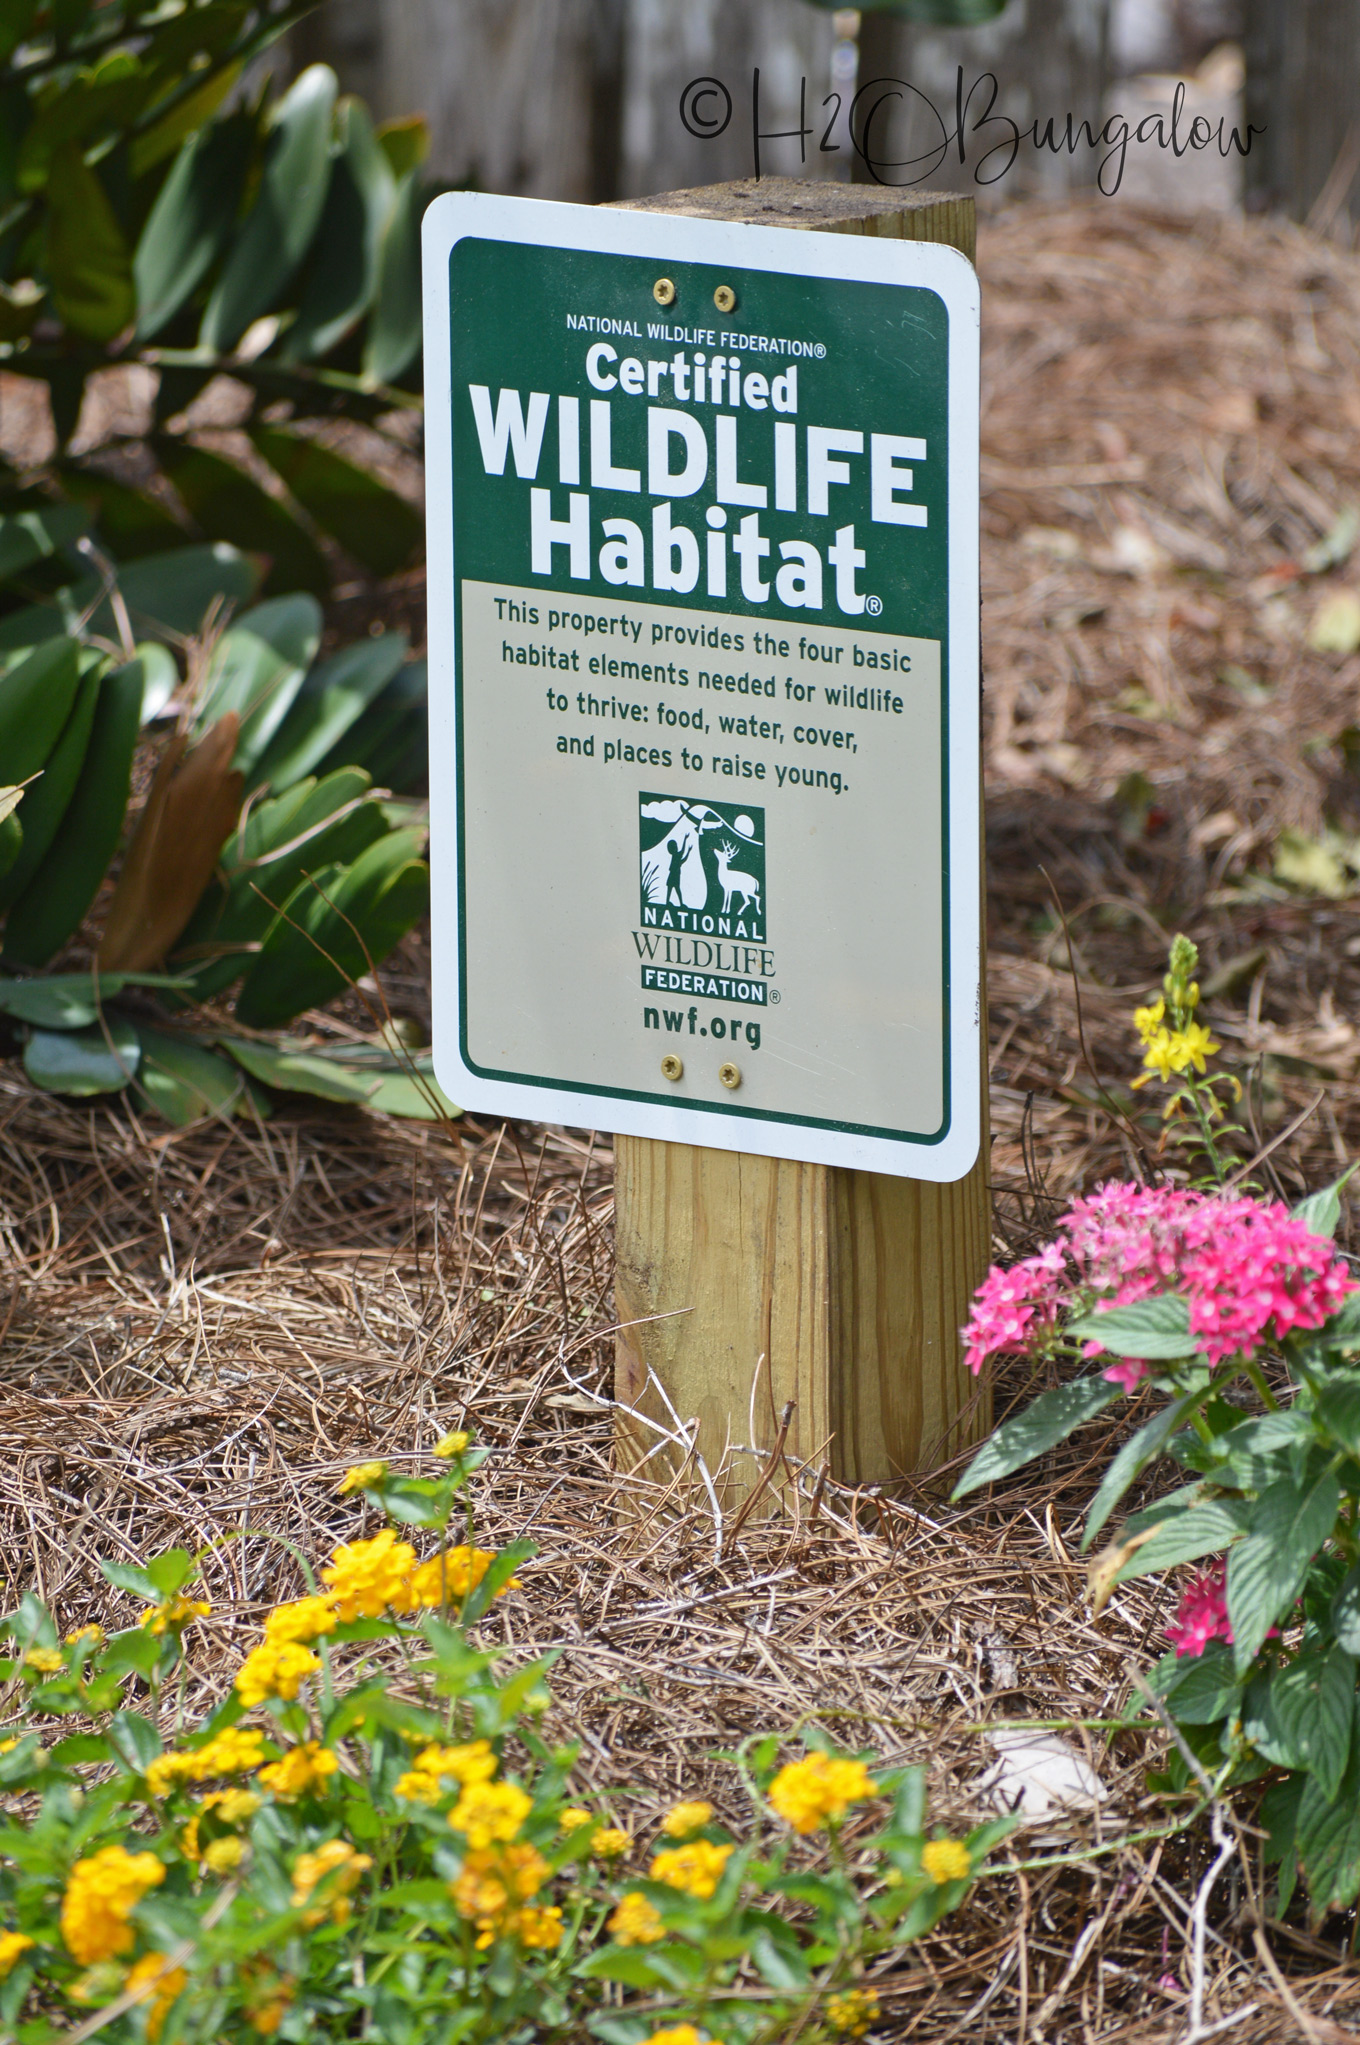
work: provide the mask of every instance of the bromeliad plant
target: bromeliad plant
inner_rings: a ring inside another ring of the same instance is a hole
[[[1097,1612],[1121,1583],[1198,1562],[1167,1635],[1173,1644],[1150,1680],[1216,1790],[1268,1780],[1262,1804],[1284,1910],[1302,1871],[1314,1920],[1355,1904],[1360,1888],[1360,1285],[1333,1243],[1344,1180],[1293,1209],[1212,1188],[1108,1184],[1071,1206],[1045,1250],[985,1279],[964,1332],[967,1361],[975,1373],[995,1354],[1024,1353],[1050,1364],[1096,1363],[1093,1372],[1060,1383],[998,1429],[967,1470],[956,1497],[1023,1467],[1120,1399],[1133,1399],[1140,1424],[1113,1458],[1087,1515],[1083,1546],[1089,1550],[1129,1490],[1163,1455],[1181,1463],[1189,1481],[1133,1516],[1091,1567]],[[1212,1076],[1202,1069],[1216,1048],[1187,997],[1193,949],[1177,939],[1171,1019],[1143,1010],[1137,1020],[1148,1067],[1190,1093],[1188,1126],[1221,1176]],[[1183,1755],[1173,1751],[1163,1787],[1179,1793],[1192,1779]]]
[[[927,1837],[921,1770],[880,1771],[818,1743],[780,1766],[778,1739],[755,1740],[736,1758],[751,1806],[747,1826],[727,1831],[706,1802],[683,1802],[666,1814],[650,1844],[572,1790],[576,1750],[548,1747],[536,1727],[548,1701],[546,1660],[504,1670],[472,1633],[494,1599],[514,1593],[529,1543],[494,1554],[476,1547],[471,1509],[454,1539],[459,1496],[483,1457],[460,1432],[437,1444],[438,1476],[396,1476],[381,1461],[356,1467],[342,1484],[429,1542],[426,1559],[390,1525],[339,1546],[306,1595],[274,1607],[216,1711],[193,1723],[179,1701],[208,1604],[191,1593],[195,1558],[175,1550],[142,1567],[103,1564],[110,1582],[147,1603],[142,1624],[106,1635],[94,1624],[62,1636],[52,1612],[29,1595],[8,1621],[10,1725],[0,1729],[0,1780],[10,1807],[0,1838],[0,2026],[27,2045],[45,2045],[95,2017],[110,2044],[215,2045],[221,2040],[382,2038],[389,2045],[495,2044],[591,2033],[611,2045],[863,2036],[878,2010],[866,1967],[923,1934],[961,1902],[1006,1819],[961,1838]]]

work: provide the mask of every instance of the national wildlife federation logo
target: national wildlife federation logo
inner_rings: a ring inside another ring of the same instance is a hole
[[[765,812],[762,807],[642,793],[639,798],[641,917],[643,926],[728,938],[764,941],[766,934]]]

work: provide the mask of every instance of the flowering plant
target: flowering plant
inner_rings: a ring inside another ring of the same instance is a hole
[[[878,2007],[869,1970],[958,1906],[1007,1820],[958,1838],[927,1837],[922,1771],[880,1769],[808,1737],[801,1755],[782,1759],[777,1737],[752,1741],[735,1757],[751,1814],[741,1831],[724,1828],[707,1802],[684,1801],[658,1821],[639,1803],[626,1822],[572,1794],[575,1749],[548,1747],[535,1725],[549,1701],[542,1659],[505,1669],[472,1635],[493,1600],[512,1593],[533,1550],[523,1542],[496,1554],[476,1546],[471,1510],[456,1542],[449,1523],[482,1454],[460,1433],[437,1444],[438,1474],[404,1478],[378,1462],[356,1466],[340,1489],[433,1538],[425,1560],[391,1523],[340,1544],[305,1594],[274,1606],[218,1706],[195,1724],[182,1710],[194,1644],[213,1613],[189,1592],[198,1564],[178,1549],[140,1566],[102,1564],[111,1584],[145,1601],[143,1623],[108,1633],[90,1624],[62,1638],[52,1612],[30,1595],[5,1622],[13,1652],[0,1665],[13,1709],[0,1737],[0,2038],[30,2045],[100,2030],[112,2045],[218,2045],[218,2040],[380,2038],[388,2045],[460,2045],[592,2034],[612,2045],[692,2045],[865,2035]]]
[[[1105,1184],[1060,1217],[1052,1244],[982,1282],[962,1337],[972,1370],[1000,1352],[1095,1363],[1090,1374],[1064,1380],[998,1429],[964,1473],[956,1498],[1023,1467],[1122,1397],[1134,1400],[1140,1424],[1114,1455],[1087,1516],[1083,1547],[1089,1549],[1134,1483],[1163,1455],[1181,1463],[1190,1480],[1131,1519],[1091,1566],[1096,1612],[1123,1582],[1198,1562],[1166,1635],[1173,1645],[1150,1677],[1199,1772],[1217,1789],[1269,1779],[1261,1806],[1284,1910],[1302,1869],[1315,1919],[1356,1902],[1360,1886],[1360,1287],[1333,1243],[1342,1181],[1290,1209],[1217,1188]],[[1174,1070],[1184,1044],[1158,1045],[1149,1014],[1138,1023],[1150,1051]],[[1216,1164],[1211,1117],[1192,1085],[1192,1105],[1210,1162]],[[1190,1763],[1174,1751],[1162,1786],[1178,1792],[1190,1783]],[[1182,998],[1175,1035],[1185,1039],[1194,1005]],[[1204,1031],[1191,1049],[1215,1049]]]

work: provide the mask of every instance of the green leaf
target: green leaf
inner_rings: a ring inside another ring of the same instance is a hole
[[[376,140],[388,163],[395,179],[399,180],[425,162],[429,154],[431,138],[428,122],[422,114],[393,118],[381,124],[376,131]]]
[[[76,502],[68,509],[86,511],[97,526],[100,537],[115,560],[124,563],[183,544],[185,531],[164,504],[120,480],[68,459],[53,464],[67,493]]]
[[[397,672],[406,653],[406,634],[388,633],[355,643],[310,670],[287,716],[254,769],[258,784],[285,791],[311,773]]]
[[[368,1104],[372,1110],[405,1119],[435,1121],[460,1118],[463,1111],[451,1102],[435,1080],[430,1061],[418,1060],[416,1073],[397,1072],[381,1074],[370,1094]]]
[[[138,1626],[112,1635],[107,1642],[102,1658],[104,1668],[115,1671],[131,1671],[148,1680],[160,1661],[161,1643],[148,1629]]]
[[[54,505],[0,517],[0,578],[7,578],[21,573],[39,561],[49,560],[58,549],[69,545],[86,531],[89,521],[81,509],[72,505]]]
[[[330,572],[315,542],[285,505],[267,494],[242,468],[220,455],[161,434],[152,441],[164,471],[205,536],[213,540],[226,541],[269,558],[268,586],[327,594],[330,586]]]
[[[980,1486],[1010,1474],[1064,1439],[1123,1395],[1122,1388],[1096,1376],[1067,1383],[1041,1395],[1023,1412],[998,1428],[970,1465],[951,1496],[956,1501]]]
[[[244,724],[267,705],[273,708],[282,690],[287,692],[287,702],[278,719],[286,715],[303,675],[314,658],[324,624],[320,605],[309,595],[297,594],[276,598],[243,613],[219,641],[195,718],[194,733],[199,736],[228,711],[236,711]]]
[[[1235,1679],[1229,1649],[1219,1643],[1211,1643],[1199,1656],[1185,1658],[1184,1669],[1166,1692],[1164,1700],[1174,1719],[1183,1724],[1212,1724],[1239,1711],[1243,1686]]]
[[[101,1001],[114,997],[127,985],[172,987],[179,984],[168,975],[101,975],[97,983],[89,972],[16,979],[0,978],[0,1011],[48,1029],[79,1029],[98,1020]]]
[[[1318,1340],[1322,1347],[1343,1350],[1360,1349],[1360,1290],[1349,1294],[1319,1333]]]
[[[43,1090],[81,1097],[120,1090],[135,1076],[140,1058],[140,1045],[135,1028],[125,1018],[107,1015],[102,1029],[98,1024],[78,1031],[33,1030],[24,1049],[23,1064],[28,1077]]]
[[[1251,1510],[1244,1502],[1209,1500],[1189,1510],[1169,1514],[1159,1528],[1122,1566],[1114,1579],[1118,1583],[1132,1581],[1226,1549],[1245,1531]],[[1155,1524],[1157,1517],[1155,1508],[1141,1518]],[[1125,1531],[1126,1537],[1132,1529],[1132,1521]]]
[[[325,205],[312,249],[308,278],[296,320],[287,332],[280,357],[286,361],[304,361],[325,355],[343,339],[372,303],[377,287],[382,240],[397,188],[386,155],[377,142],[369,114],[361,101],[347,96],[337,108],[337,125],[343,140],[334,160]]]
[[[239,1110],[245,1093],[242,1072],[229,1060],[191,1037],[168,1033],[139,1024],[142,1055],[138,1076],[139,1088],[164,1119],[179,1128],[210,1115],[226,1116]]]
[[[108,1739],[118,1756],[133,1773],[143,1774],[151,1761],[161,1754],[163,1746],[159,1731],[148,1719],[131,1710],[119,1710],[112,1715],[108,1728]]]
[[[1299,1807],[1307,1778],[1296,1772],[1270,1785],[1263,1797],[1258,1816],[1267,1833],[1264,1854],[1266,1864],[1280,1864],[1276,1912],[1282,1918],[1288,1909],[1297,1878],[1296,1830]]]
[[[639,1989],[650,1989],[664,1984],[666,1977],[649,1959],[643,1949],[609,1946],[591,1953],[573,1971],[576,1978],[614,1981]]]
[[[37,647],[28,657],[7,670],[0,679],[0,758],[7,783],[24,782],[44,768],[71,714],[80,678],[79,648],[68,638],[55,638]]]
[[[1110,1464],[1089,1512],[1081,1549],[1085,1552],[1127,1490],[1146,1468],[1162,1454],[1172,1434],[1209,1393],[1207,1386],[1169,1403],[1120,1448]]]
[[[160,1593],[156,1584],[145,1568],[139,1566],[108,1561],[100,1558],[98,1565],[102,1574],[114,1587],[143,1598],[152,1603],[160,1602]]]
[[[129,325],[136,309],[130,253],[101,180],[85,163],[80,147],[73,143],[55,153],[47,186],[46,268],[55,312],[69,331],[89,341],[109,342]]]
[[[481,1581],[466,1599],[463,1610],[463,1623],[470,1626],[483,1616],[497,1594],[512,1578],[516,1569],[539,1553],[535,1543],[521,1539],[498,1551]]]
[[[329,1000],[379,963],[428,908],[428,867],[412,856],[424,836],[420,831],[396,831],[373,843],[348,870],[305,879],[267,931],[259,955],[246,974],[235,1005],[238,1018],[252,1028],[271,1028]]]
[[[365,379],[378,384],[392,384],[412,364],[421,346],[422,329],[420,224],[429,195],[420,171],[414,168],[400,180],[381,249],[377,298],[370,322],[363,364]]]
[[[1359,1166],[1353,1164],[1342,1177],[1328,1186],[1308,1196],[1290,1210],[1291,1219],[1300,1220],[1313,1234],[1330,1239],[1334,1237],[1340,1216],[1340,1194]]]
[[[102,663],[90,667],[80,684],[73,706],[38,781],[27,790],[23,810],[23,845],[18,857],[0,882],[0,913],[22,894],[43,863],[53,843],[72,798],[88,748],[100,688]]]
[[[299,1092],[338,1102],[367,1103],[373,1082],[368,1077],[344,1070],[332,1061],[280,1046],[223,1036],[219,1041],[222,1047],[249,1074],[265,1084],[287,1091]]]
[[[1350,1653],[1360,1657],[1360,1563],[1348,1572],[1334,1595],[1331,1610],[1331,1621],[1338,1645]]]
[[[138,646],[136,652],[144,667],[144,689],[141,715],[143,726],[157,718],[171,701],[179,684],[179,672],[173,657],[165,646],[149,641]]]
[[[1229,1550],[1227,1569],[1227,1611],[1233,1630],[1236,1668],[1241,1672],[1250,1664],[1271,1629],[1297,1597],[1314,1555],[1332,1531],[1340,1498],[1340,1486],[1334,1474],[1328,1470],[1302,1490],[1286,1477],[1271,1484],[1258,1500],[1248,1535]]]
[[[259,568],[235,547],[220,541],[209,545],[186,547],[126,564],[119,569],[119,587],[138,636],[157,637],[165,633],[187,638],[198,633],[211,604],[219,599],[236,605],[252,598],[259,580]],[[107,637],[116,637],[112,615],[107,605],[97,611],[90,624]]]
[[[1360,1372],[1345,1372],[1329,1377],[1317,1396],[1314,1409],[1317,1422],[1334,1443],[1338,1444],[1353,1456],[1360,1456]]]
[[[1096,1340],[1113,1355],[1141,1360],[1174,1360],[1194,1355],[1198,1346],[1190,1331],[1188,1302],[1177,1294],[1157,1295],[1103,1312],[1090,1313],[1068,1324],[1067,1334],[1079,1340]]]
[[[1360,1743],[1353,1731],[1351,1761],[1336,1798],[1329,1796],[1315,1775],[1307,1776],[1299,1802],[1296,1837],[1297,1851],[1308,1882],[1312,1921],[1316,1927],[1329,1910],[1347,1910],[1360,1892]]]
[[[17,805],[24,791],[17,789],[0,789],[0,884],[17,862],[23,846],[23,828],[17,813]]]
[[[428,730],[427,664],[423,659],[405,665],[320,764],[318,771],[324,774],[351,762],[367,767],[376,785],[397,788],[411,785],[398,779],[395,769],[406,752],[412,735]]]
[[[1349,1760],[1356,1701],[1356,1658],[1337,1646],[1324,1651],[1314,1646],[1304,1648],[1291,1664],[1274,1672],[1269,1685],[1271,1708],[1291,1753],[1283,1765],[1302,1768],[1315,1776],[1326,1797],[1335,1798]]]
[[[5,927],[5,958],[32,966],[44,966],[79,926],[105,874],[120,837],[128,798],[133,754],[138,735],[145,678],[141,662],[133,660],[102,677],[90,741],[68,810],[66,825],[33,880],[11,908]]]
[[[226,247],[236,217],[254,137],[254,123],[243,112],[206,127],[184,144],[147,218],[133,260],[137,307],[137,337],[143,342],[155,335],[190,298]]]
[[[251,430],[252,441],[311,517],[358,562],[376,576],[387,577],[409,566],[424,542],[424,521],[417,510],[373,475],[308,436],[279,427],[257,426]]]
[[[330,134],[337,89],[335,74],[325,65],[315,64],[304,70],[278,104],[267,144],[258,193],[224,264],[221,277],[209,301],[200,332],[200,345],[219,353],[230,351],[253,321],[271,310],[307,252],[322,215],[331,171]]]
[[[109,1740],[102,1734],[75,1734],[58,1741],[50,1751],[50,1759],[58,1765],[66,1767],[83,1764],[108,1762],[112,1751]]]
[[[174,1597],[196,1573],[197,1565],[192,1554],[183,1548],[173,1547],[149,1559],[145,1571],[155,1587],[157,1598],[162,1600]]]

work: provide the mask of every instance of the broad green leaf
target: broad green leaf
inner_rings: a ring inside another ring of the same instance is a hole
[[[420,224],[429,193],[419,169],[414,169],[400,179],[380,253],[378,293],[369,328],[363,363],[365,377],[376,384],[392,383],[411,366],[421,346],[422,326]]]
[[[259,954],[245,975],[235,1006],[238,1018],[252,1028],[273,1028],[327,1001],[378,964],[428,908],[428,869],[413,856],[423,837],[422,832],[398,831],[379,839],[343,873],[318,874],[302,883],[267,931]]]
[[[102,1659],[104,1668],[116,1671],[130,1670],[148,1679],[160,1661],[161,1643],[148,1629],[138,1626],[113,1634],[108,1641]],[[156,1596],[153,1589],[138,1595]],[[107,1564],[99,1566],[107,1571]]]
[[[255,785],[255,764],[282,723],[301,687],[321,634],[321,609],[312,597],[301,593],[275,599],[245,613],[217,644],[194,730],[202,734],[228,711],[236,711],[242,723],[232,764],[246,775],[247,787]]]
[[[1041,1395],[1024,1412],[1000,1426],[972,1462],[952,1494],[955,1501],[982,1485],[1010,1474],[1060,1442],[1123,1395],[1122,1388],[1096,1376],[1067,1383]]]
[[[242,1073],[230,1060],[190,1037],[139,1025],[142,1054],[137,1084],[164,1119],[180,1128],[209,1115],[228,1115],[240,1107],[245,1089]]]
[[[145,173],[179,148],[186,138],[199,132],[215,113],[240,78],[242,67],[239,62],[226,64],[208,76],[207,80],[195,91],[174,93],[170,108],[163,117],[136,133],[128,153],[129,166],[134,180],[140,180]]]
[[[311,670],[279,730],[255,766],[256,781],[285,791],[311,773],[397,672],[405,656],[407,641],[404,633],[388,633],[352,644]]]
[[[405,665],[320,764],[318,771],[323,774],[351,762],[368,769],[376,785],[397,788],[410,784],[400,782],[389,769],[404,755],[412,734],[427,727],[428,713],[427,664],[423,659]]]
[[[1251,1508],[1235,1502],[1210,1500],[1188,1510],[1168,1515],[1158,1531],[1142,1544],[1116,1574],[1115,1582],[1124,1583],[1225,1550],[1244,1532]],[[1156,1509],[1141,1517],[1155,1523]]]
[[[384,121],[375,132],[375,139],[387,160],[394,178],[399,180],[425,162],[429,154],[431,138],[429,124],[423,115],[416,114]]]
[[[269,557],[268,585],[285,589],[302,589],[325,595],[330,588],[330,574],[317,545],[286,506],[266,493],[246,471],[220,455],[161,434],[153,442],[163,470],[206,537],[229,543]]]
[[[1360,1349],[1360,1290],[1349,1294],[1319,1333],[1318,1339],[1321,1344],[1345,1351]]]
[[[1210,1644],[1201,1655],[1183,1658],[1182,1671],[1164,1694],[1164,1700],[1173,1717],[1183,1724],[1213,1724],[1239,1710],[1243,1688],[1234,1676],[1229,1648],[1216,1642]]]
[[[375,137],[370,117],[362,102],[351,97],[340,101],[336,120],[343,142],[333,161],[326,201],[311,253],[308,277],[295,323],[288,330],[280,356],[287,361],[306,361],[329,353],[371,305],[377,286],[382,238],[392,209],[396,185],[388,160]]]
[[[75,1734],[57,1742],[51,1750],[51,1759],[59,1766],[72,1766],[82,1764],[108,1762],[112,1751],[107,1737],[101,1734]]]
[[[107,1734],[110,1744],[133,1773],[142,1774],[151,1761],[163,1751],[161,1736],[153,1723],[135,1711],[121,1709],[111,1716]]]
[[[330,135],[337,90],[336,74],[319,63],[305,69],[278,104],[268,140],[258,192],[227,257],[200,329],[200,345],[222,354],[231,351],[253,320],[272,310],[308,250],[322,214],[331,170]]]
[[[179,684],[179,672],[173,657],[166,647],[153,641],[148,641],[136,647],[137,657],[142,661],[144,673],[144,688],[142,708],[142,721],[144,725],[151,722],[163,712],[171,701]]]
[[[609,1946],[590,1953],[573,1971],[578,1978],[614,1981],[642,1990],[653,1989],[665,1983],[665,1976],[648,1957],[644,1949]]]
[[[158,636],[157,627],[188,638],[199,631],[210,605],[218,598],[237,605],[252,598],[259,580],[259,569],[237,548],[220,541],[208,545],[187,547],[132,562],[119,569],[119,586],[138,636]],[[113,620],[106,606],[91,623],[108,636],[116,636],[100,621],[106,617],[110,628]]]
[[[1127,1490],[1149,1465],[1161,1455],[1173,1433],[1209,1393],[1206,1387],[1167,1404],[1121,1447],[1109,1465],[1089,1512],[1081,1549],[1085,1552]]]
[[[168,975],[101,974],[97,984],[89,972],[16,979],[0,978],[0,1012],[48,1029],[79,1029],[97,1021],[101,1001],[115,997],[126,985],[172,987],[180,984]]]
[[[460,1118],[463,1111],[450,1101],[438,1084],[428,1061],[418,1061],[418,1074],[399,1072],[380,1075],[369,1097],[369,1105],[373,1110],[403,1118],[430,1121]]]
[[[23,828],[17,813],[17,806],[23,795],[23,788],[2,788],[0,792],[0,884],[17,863],[23,844]]]
[[[1258,1817],[1267,1834],[1264,1852],[1266,1864],[1279,1864],[1277,1911],[1281,1919],[1288,1909],[1297,1880],[1296,1832],[1299,1807],[1307,1778],[1296,1772],[1273,1783],[1262,1798]]]
[[[1192,1356],[1198,1347],[1190,1332],[1188,1301],[1175,1294],[1162,1294],[1114,1308],[1107,1312],[1092,1313],[1069,1323],[1067,1333],[1077,1339],[1099,1341],[1105,1349],[1116,1356],[1144,1360],[1172,1360]]]
[[[102,1028],[97,1024],[77,1031],[33,1030],[24,1049],[23,1065],[31,1081],[45,1090],[79,1097],[120,1090],[135,1076],[140,1058],[140,1046],[135,1028],[125,1018],[107,1015]]]
[[[1338,1644],[1349,1653],[1360,1656],[1360,1563],[1351,1568],[1336,1591],[1332,1602],[1331,1620]]]
[[[139,732],[144,675],[140,661],[133,661],[109,672],[102,679],[89,743],[63,827],[39,871],[11,908],[4,929],[4,958],[34,967],[45,965],[79,926],[100,885],[120,838],[127,805],[133,754]]]
[[[254,124],[243,112],[202,129],[184,144],[147,218],[135,252],[133,271],[136,286],[138,339],[144,341],[156,334],[190,298],[225,248],[233,227],[253,143]]]
[[[88,526],[88,518],[79,507],[72,505],[53,505],[40,510],[32,509],[0,517],[0,578],[15,576],[40,561],[50,559],[56,550],[79,538]]]
[[[482,1579],[465,1601],[463,1611],[464,1624],[471,1625],[489,1609],[494,1598],[510,1581],[517,1568],[537,1555],[538,1549],[532,1541],[522,1539],[507,1545],[497,1553]]]
[[[0,913],[23,893],[49,853],[71,800],[87,753],[101,681],[102,664],[89,668],[79,686],[75,701],[38,781],[32,784],[26,793],[22,815],[23,845],[18,857],[0,881]]]
[[[109,342],[131,323],[135,309],[131,254],[98,174],[85,164],[80,147],[73,143],[56,152],[47,184],[46,268],[55,312],[70,332],[92,342]]]
[[[1229,1550],[1227,1569],[1227,1611],[1233,1629],[1235,1661],[1239,1671],[1247,1669],[1269,1632],[1297,1597],[1313,1557],[1334,1526],[1341,1491],[1337,1479],[1329,1470],[1302,1489],[1288,1479],[1276,1480],[1257,1501],[1250,1533]]]
[[[1358,1167],[1353,1165],[1342,1177],[1328,1186],[1308,1196],[1291,1209],[1291,1218],[1302,1221],[1316,1235],[1330,1239],[1334,1237],[1340,1214],[1340,1194]]]
[[[375,575],[385,578],[408,566],[424,541],[424,522],[418,511],[374,476],[308,436],[279,427],[259,426],[252,429],[252,441],[311,517],[357,561]]]
[[[1360,1372],[1337,1372],[1329,1377],[1319,1392],[1315,1402],[1316,1422],[1330,1439],[1344,1448],[1353,1456],[1360,1456]]]
[[[219,1040],[222,1048],[249,1074],[263,1083],[281,1090],[299,1092],[338,1102],[365,1103],[373,1082],[365,1077],[343,1070],[330,1061],[281,1045],[224,1037]]]
[[[1360,1741],[1353,1731],[1351,1761],[1336,1798],[1329,1797],[1316,1776],[1308,1775],[1299,1802],[1296,1833],[1297,1852],[1308,1883],[1311,1920],[1316,1927],[1330,1910],[1348,1909],[1360,1891]]]
[[[1270,1708],[1291,1753],[1282,1765],[1307,1769],[1328,1797],[1335,1797],[1349,1760],[1356,1701],[1356,1659],[1338,1646],[1324,1652],[1316,1647],[1305,1647],[1291,1664],[1274,1672],[1269,1683]]]
[[[197,1567],[194,1556],[183,1548],[173,1547],[149,1559],[146,1565],[146,1572],[155,1587],[158,1599],[167,1599],[176,1595],[195,1574]]]
[[[80,675],[79,650],[73,641],[61,637],[47,642],[0,676],[0,760],[7,783],[22,783],[44,768],[64,729],[75,701]]]
[[[64,489],[76,503],[69,508],[74,512],[78,506],[94,520],[100,537],[113,557],[121,564],[182,545],[186,536],[182,525],[161,502],[121,481],[67,459],[55,465]]]

